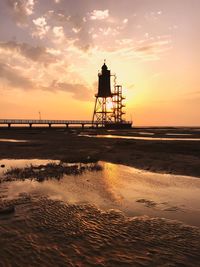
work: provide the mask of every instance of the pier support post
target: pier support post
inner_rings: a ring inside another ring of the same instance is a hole
[[[49,125],[49,128],[51,128],[51,123],[47,124]]]
[[[12,127],[11,126],[10,122],[9,124],[8,122],[8,128]]]
[[[68,129],[69,128],[69,124],[66,124],[66,128]]]
[[[32,128],[32,124],[30,122],[29,127]]]
[[[84,124],[82,124],[82,129],[84,129]]]

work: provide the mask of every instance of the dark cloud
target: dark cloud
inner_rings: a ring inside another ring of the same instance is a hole
[[[2,48],[6,50],[15,51],[19,53],[23,56],[34,61],[38,62],[43,63],[46,65],[57,62],[57,60],[56,56],[55,56],[50,53],[46,51],[48,50],[44,47],[39,46],[35,47],[32,46],[26,43],[17,43],[13,41],[8,41],[10,42],[0,42],[0,48]]]
[[[54,80],[51,85],[47,88],[46,88],[47,90],[56,91],[64,91],[70,93],[71,93],[72,97],[75,99],[83,101],[91,101],[93,94],[92,90],[89,89],[86,85],[80,84],[76,84],[61,82],[57,82],[59,81]]]
[[[61,82],[59,82],[55,80],[48,86],[43,86],[32,81],[31,79],[24,76],[18,70],[11,66],[7,64],[3,63],[0,62],[0,80],[6,81],[9,87],[16,88],[26,90],[45,90],[51,92],[63,91],[71,94],[74,99],[84,101],[91,101],[93,94],[92,90],[89,89],[86,85],[80,84],[76,84]]]
[[[20,71],[18,71],[14,68],[9,65],[4,63],[0,63],[0,79],[6,80],[10,86],[11,86],[14,88],[24,89],[26,90],[33,89],[34,87],[33,83],[29,78],[25,77],[18,72]]]

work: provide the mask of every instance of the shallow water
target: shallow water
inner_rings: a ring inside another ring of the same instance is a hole
[[[194,134],[186,133],[176,133],[170,132],[172,133],[165,133],[165,135],[174,136],[172,135],[177,136],[191,136]]]
[[[30,166],[31,164],[35,166],[43,165],[50,163],[50,162],[54,163],[58,163],[61,161],[57,160],[53,160],[35,159],[4,159],[0,160],[0,166],[4,165],[4,168],[0,167],[0,175],[4,175],[2,174],[8,170],[8,169],[13,168],[23,168],[27,166]]]
[[[5,139],[0,138],[0,142],[13,142],[11,143],[16,142],[14,143],[23,142],[29,142],[27,140],[23,140],[11,139],[7,139],[3,138]]]
[[[47,196],[54,200],[60,200],[72,204],[91,204],[103,210],[115,209],[120,211],[129,216],[147,215],[153,217],[160,217],[179,220],[191,225],[200,226],[200,179],[193,177],[182,176],[167,174],[160,174],[143,171],[130,167],[104,162],[100,162],[104,170],[97,172],[87,172],[79,176],[65,175],[60,181],[54,180],[47,180],[41,183],[33,180],[8,182],[0,184],[0,193],[2,192],[7,200],[16,198],[23,192],[36,196]],[[46,160],[1,160],[0,165],[5,164],[5,168],[0,168],[0,174],[3,175],[3,171],[11,167],[23,167],[30,164],[37,165],[50,163]]]
[[[94,135],[82,134],[78,135],[81,136],[97,138],[111,138],[128,139],[139,140],[143,140],[162,141],[200,141],[200,138],[184,138],[179,137],[179,138],[157,137],[145,137],[131,136],[115,135]]]
[[[154,135],[156,133],[148,132],[134,132],[139,134],[142,135]]]
[[[104,170],[96,172],[86,172],[81,176],[66,175],[60,181],[54,180],[48,180],[39,183],[33,180],[6,182],[0,183],[0,206],[15,205],[15,211],[7,215],[0,213],[0,266],[18,266],[22,267],[33,266],[109,266],[115,267],[122,266],[190,266],[195,267],[199,265],[200,232],[198,228],[162,218],[152,218],[148,216],[141,216],[135,217],[135,215],[148,214],[153,217],[177,218],[192,225],[198,225],[199,199],[199,193],[200,187],[198,178],[157,174],[142,171],[128,167],[105,162],[101,162]],[[22,168],[31,164],[35,165],[46,164],[50,162],[58,163],[57,161],[25,160],[1,160],[0,165],[5,165],[4,171],[13,166]],[[0,177],[4,176],[2,171]]]

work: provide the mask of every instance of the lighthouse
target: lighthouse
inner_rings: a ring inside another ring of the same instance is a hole
[[[108,128],[131,128],[131,122],[128,122],[123,119],[124,112],[123,109],[126,106],[122,103],[125,98],[122,95],[122,85],[116,85],[116,75],[111,74],[104,60],[104,63],[101,69],[101,72],[98,73],[98,91],[95,95],[95,103],[92,121],[94,123],[95,122],[99,124],[100,126]],[[111,90],[111,77],[113,76],[114,78],[113,90]]]

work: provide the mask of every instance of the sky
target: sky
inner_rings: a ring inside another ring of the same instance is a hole
[[[113,74],[117,74],[117,83],[123,86],[123,91],[126,98],[126,120],[132,119],[134,125],[177,126],[200,126],[200,77],[199,73],[200,65],[200,0],[62,0],[0,0],[0,119],[38,119],[41,113],[42,119],[92,119],[95,98],[94,96],[97,91],[98,72],[106,58],[106,64]]]

